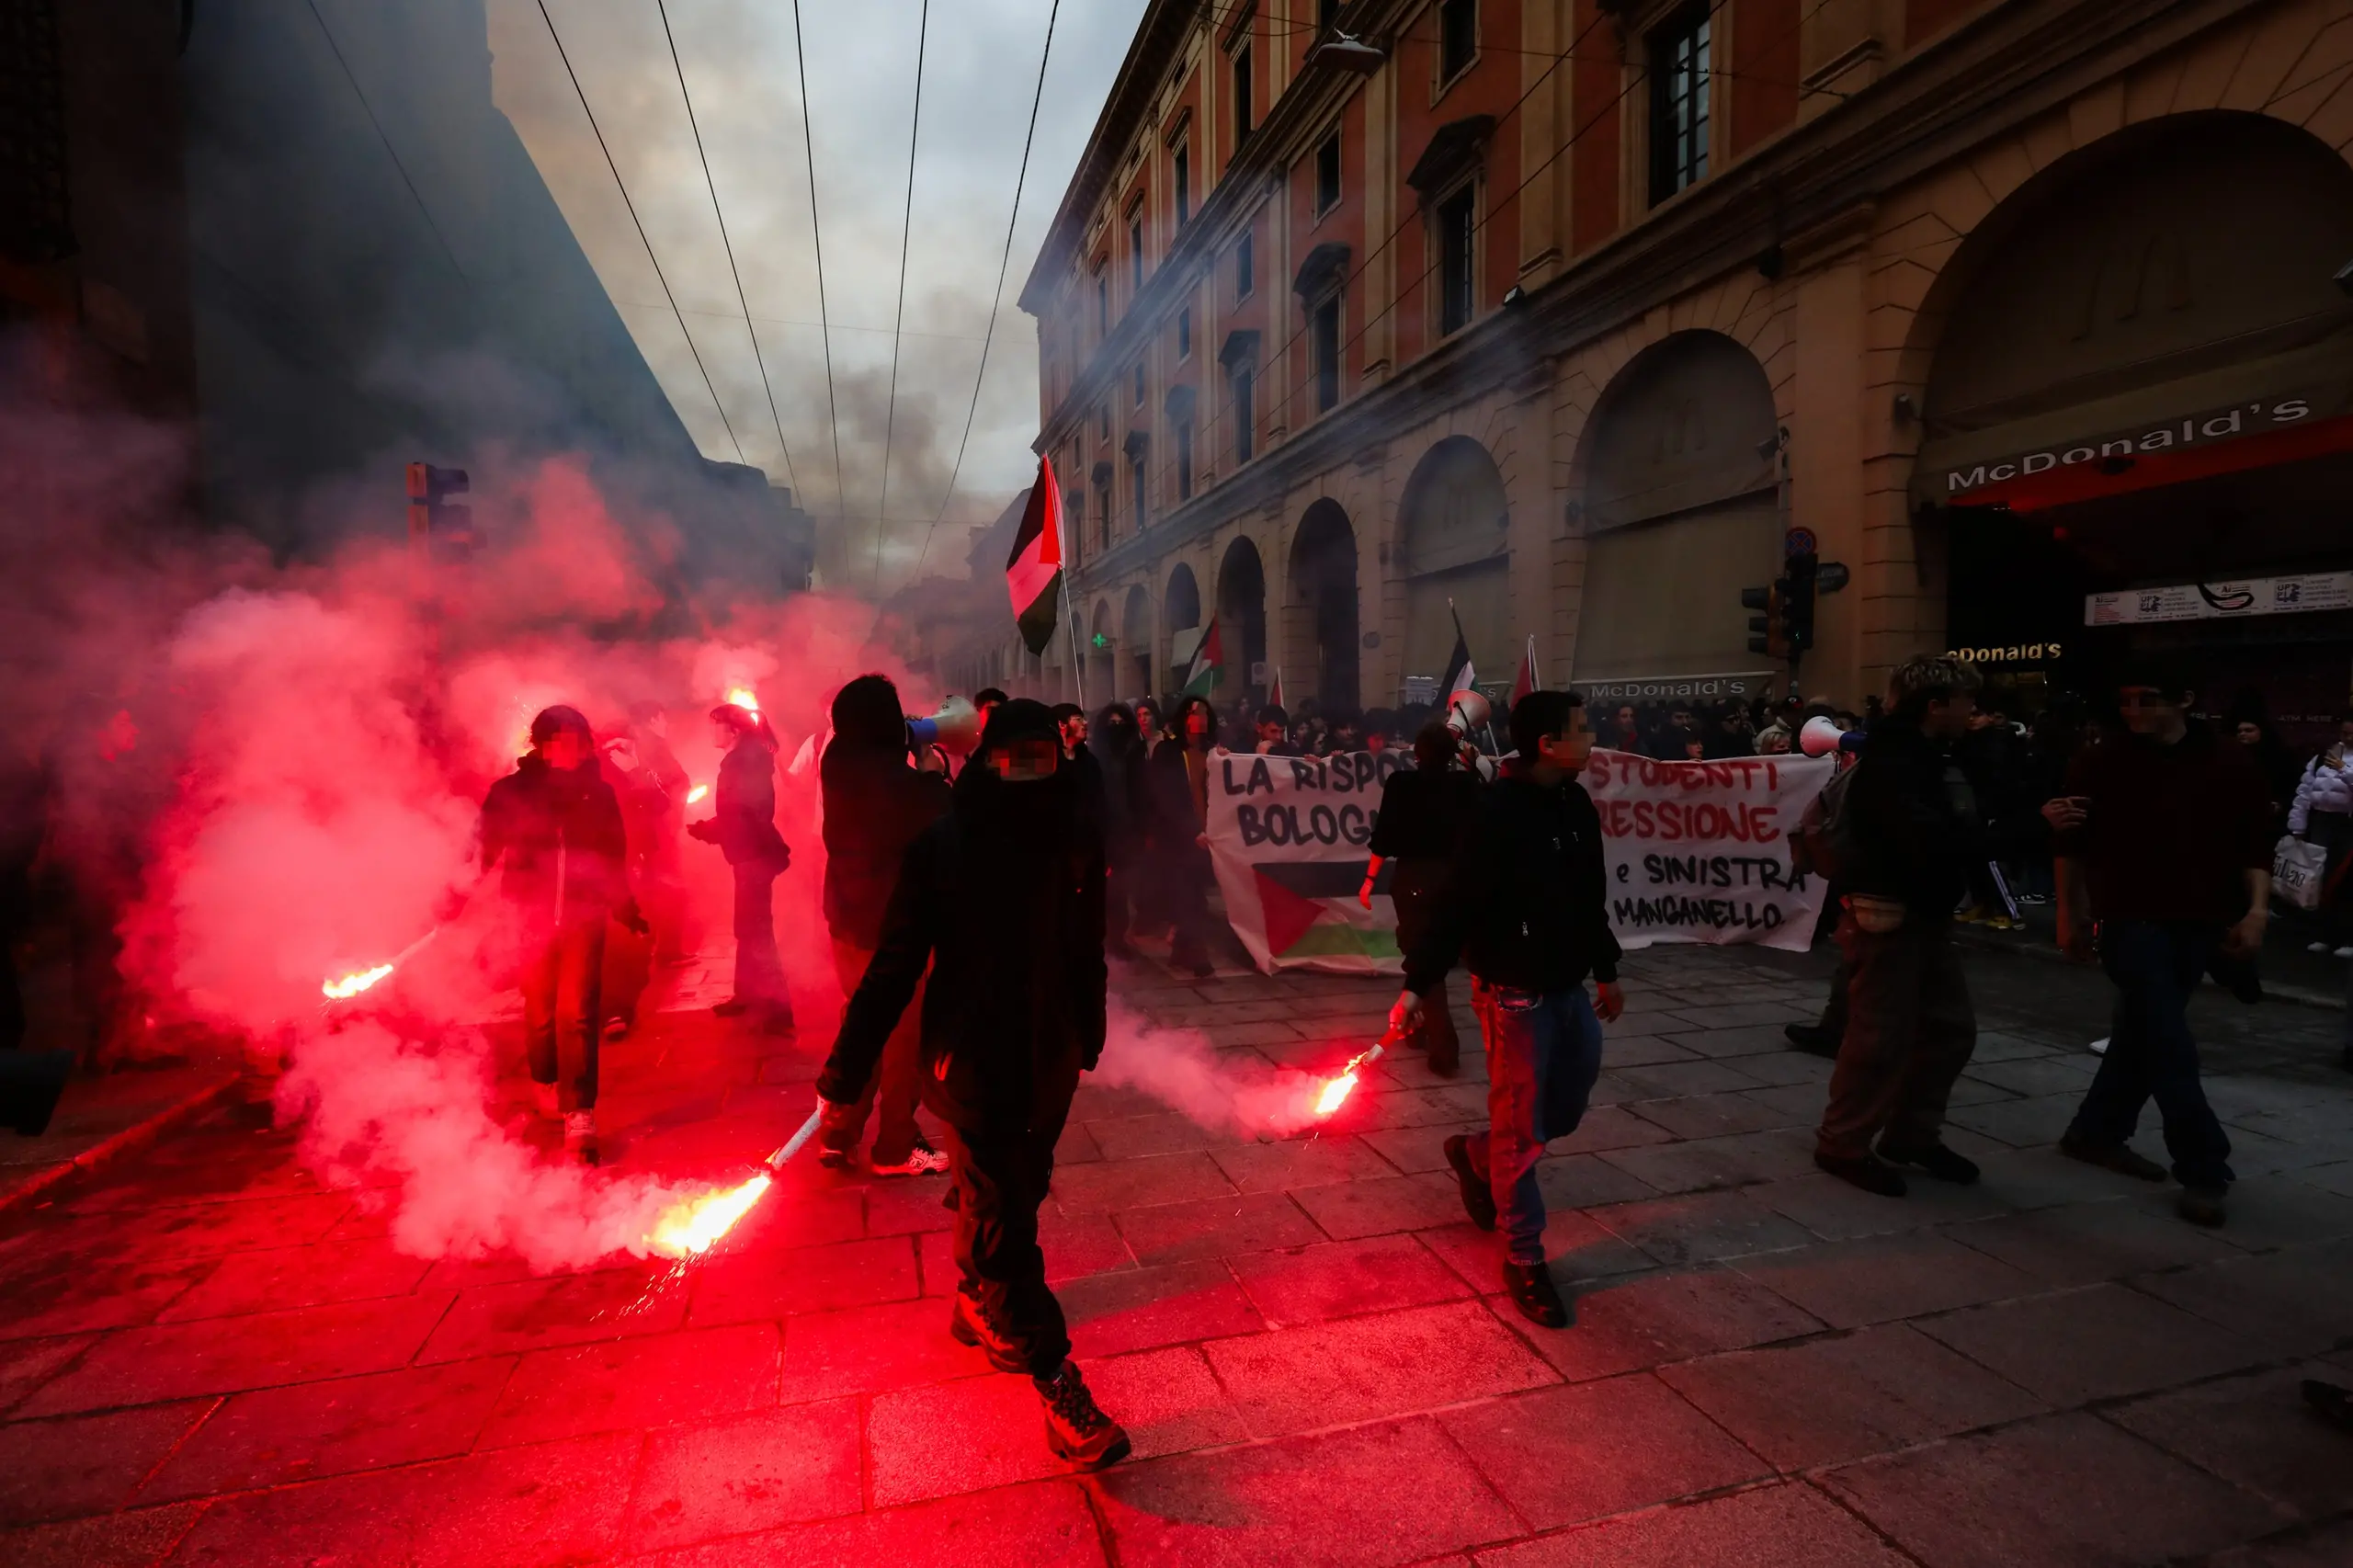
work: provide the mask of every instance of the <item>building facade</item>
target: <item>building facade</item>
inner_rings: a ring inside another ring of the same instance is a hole
[[[1207,6],[1151,5],[1021,297],[1040,331],[1041,436],[1074,517],[1075,630],[1038,676],[1093,700],[1171,688],[1212,616],[1229,661],[1225,697],[1283,690],[1347,706],[1395,705],[1441,674],[1458,618],[1483,678],[1506,680],[1530,638],[1544,678],[1614,697],[1732,695],[1790,684],[1790,670],[1752,653],[1741,590],[1770,580],[1793,533],[1843,568],[1795,681],[1855,706],[1913,652],[1969,648],[2020,707],[2055,685],[2089,686],[2118,648],[2153,640],[2185,646],[2213,685],[2253,685],[2291,717],[2345,706],[2353,666],[2353,0],[1269,0]]]

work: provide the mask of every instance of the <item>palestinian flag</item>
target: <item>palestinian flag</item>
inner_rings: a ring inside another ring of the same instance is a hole
[[[1213,615],[1195,650],[1180,696],[1211,696],[1222,677],[1222,638],[1217,619]]]
[[[1532,633],[1528,639],[1523,660],[1514,682],[1510,700],[1514,708],[1522,698],[1540,688],[1540,683],[1537,669],[1535,640]]]
[[[1277,666],[1274,682],[1268,693],[1267,700],[1267,704],[1276,707],[1287,709],[1280,667]]]
[[[1459,618],[1449,600],[1449,610],[1457,635],[1438,689],[1443,701],[1450,707],[1454,694],[1475,686],[1477,676]]]
[[[1043,653],[1056,629],[1058,604],[1061,595],[1064,534],[1063,504],[1049,458],[1040,457],[1039,471],[1006,568],[1009,596],[1024,643],[1033,656]]]

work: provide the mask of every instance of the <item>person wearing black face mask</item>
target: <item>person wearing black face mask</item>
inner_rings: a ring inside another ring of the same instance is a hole
[[[1041,703],[1016,699],[992,711],[976,760],[957,780],[951,810],[911,844],[889,903],[879,947],[854,994],[818,1085],[826,1131],[848,1116],[928,962],[931,969],[922,1008],[919,1079],[926,1105],[946,1124],[957,1212],[953,1248],[960,1278],[949,1330],[1003,1370],[1028,1373],[1042,1403],[1050,1447],[1076,1470],[1098,1470],[1129,1453],[1128,1435],[1097,1406],[1074,1362],[1063,1312],[1046,1283],[1037,1221],[1079,1074],[1097,1064],[1105,1043],[1108,971],[1104,955],[1104,852],[1100,817],[1064,754],[1052,715]]]
[[[1142,915],[1135,897],[1144,867],[1144,840],[1150,811],[1146,775],[1148,746],[1134,711],[1126,704],[1114,702],[1097,711],[1086,746],[1101,775],[1107,864],[1106,949],[1114,956],[1124,957],[1133,952],[1128,941],[1131,919]]]

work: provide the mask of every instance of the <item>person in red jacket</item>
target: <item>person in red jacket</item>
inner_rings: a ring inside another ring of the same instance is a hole
[[[540,1114],[563,1120],[566,1149],[588,1164],[596,1164],[600,992],[608,919],[616,919],[642,935],[647,928],[628,889],[625,828],[616,792],[602,776],[590,726],[577,710],[557,705],[536,715],[529,731],[533,750],[492,787],[484,801],[480,830],[482,869],[502,870],[501,889],[521,938],[526,1047]]]

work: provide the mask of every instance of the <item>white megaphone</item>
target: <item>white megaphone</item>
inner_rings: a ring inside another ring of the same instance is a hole
[[[1492,713],[1488,700],[1475,689],[1464,688],[1449,696],[1445,724],[1457,737],[1485,727],[1491,722]]]
[[[1816,757],[1842,751],[1860,751],[1865,734],[1859,731],[1842,731],[1829,717],[1818,715],[1806,721],[1799,733],[1799,747],[1808,757]]]
[[[949,698],[934,716],[908,720],[907,728],[911,745],[921,747],[936,744],[954,756],[968,756],[977,747],[983,729],[983,719],[970,701],[959,695]]]

